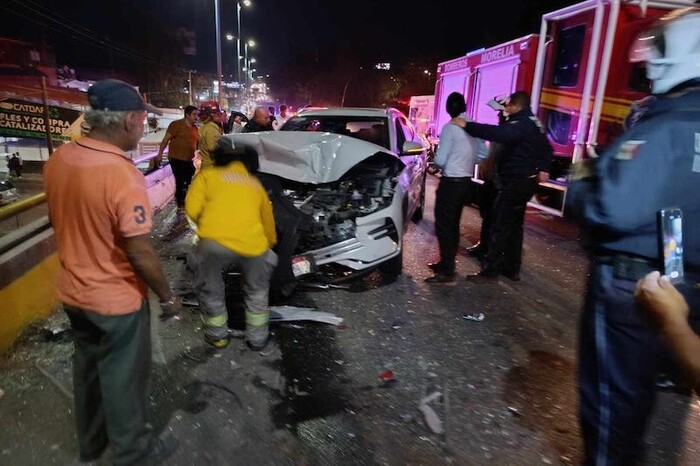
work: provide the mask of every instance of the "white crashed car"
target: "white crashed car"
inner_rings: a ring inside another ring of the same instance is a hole
[[[427,143],[414,130],[404,115],[396,109],[360,109],[341,108],[308,110],[288,120],[281,131],[226,135],[236,144],[253,146],[259,154],[259,175],[271,196],[280,237],[278,248],[280,267],[289,269],[287,275],[296,279],[314,277],[328,283],[340,281],[377,268],[388,274],[400,274],[402,267],[402,239],[409,219],[419,220],[422,216],[425,193]]]

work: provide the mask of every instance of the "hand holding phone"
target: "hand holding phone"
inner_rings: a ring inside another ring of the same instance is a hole
[[[683,282],[684,277],[683,258],[682,227],[682,213],[680,208],[666,208],[659,211],[659,236],[660,254],[663,259],[664,275],[668,276],[671,282],[675,284]]]

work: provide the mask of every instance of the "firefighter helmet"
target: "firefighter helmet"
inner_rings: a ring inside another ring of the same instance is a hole
[[[647,70],[647,77],[652,81],[652,94],[659,94],[667,92],[676,86],[690,80],[700,77],[700,10],[691,7],[673,11],[662,18],[655,26],[639,35],[634,42],[630,50],[630,62],[646,62]]]
[[[211,117],[213,115],[220,112],[220,107],[216,101],[205,101],[200,104],[200,115],[205,118]]]

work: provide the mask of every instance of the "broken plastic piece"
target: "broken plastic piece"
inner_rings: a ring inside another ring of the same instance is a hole
[[[61,329],[51,329],[45,328],[41,330],[44,341],[50,341],[55,342],[64,340],[70,336],[72,330],[71,328]]]
[[[427,426],[433,433],[440,434],[444,434],[444,428],[442,422],[435,412],[429,405],[425,404],[421,404],[419,407],[419,411],[423,414],[424,420]]]
[[[385,382],[395,379],[395,375],[393,371],[388,369],[383,371],[379,374],[380,379]]]
[[[485,316],[483,313],[475,313],[471,314],[466,314],[461,317],[465,320],[469,320],[473,321],[480,322],[484,320]]]
[[[338,326],[343,323],[343,318],[337,316],[333,314],[324,312],[317,311],[313,308],[307,308],[291,306],[270,306],[270,321],[296,321],[309,320]]]
[[[421,399],[420,404],[427,404],[438,400],[442,397],[442,393],[438,391],[437,391]]]

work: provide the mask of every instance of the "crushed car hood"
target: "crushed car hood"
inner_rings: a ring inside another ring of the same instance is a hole
[[[280,132],[246,133],[238,133],[221,136],[231,139],[235,145],[241,144],[253,147],[259,154],[260,172],[275,175],[285,179],[303,183],[323,184],[338,181],[346,173],[361,162],[379,153],[383,153],[400,164],[401,168],[405,166],[398,157],[383,147],[352,137],[330,133],[280,131]]]

